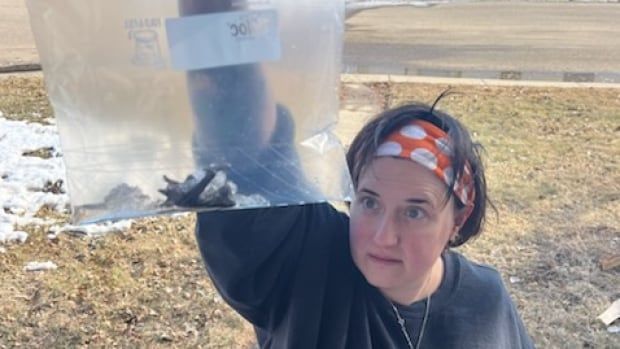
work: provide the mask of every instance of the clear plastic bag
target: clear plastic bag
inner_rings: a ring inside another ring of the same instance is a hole
[[[48,94],[57,119],[67,173],[67,183],[75,222],[84,223],[190,210],[258,207],[350,199],[352,188],[341,144],[331,131],[337,121],[339,76],[344,19],[344,2],[329,0],[213,0],[157,0],[103,1],[62,0],[54,1],[27,0],[31,23],[44,72]]]

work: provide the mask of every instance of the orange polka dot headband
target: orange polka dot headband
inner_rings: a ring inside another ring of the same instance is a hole
[[[414,120],[391,134],[377,149],[376,156],[392,156],[411,160],[432,171],[437,177],[450,186],[454,176],[451,158],[453,154],[448,135],[443,130],[427,121],[419,120]],[[466,206],[473,206],[475,195],[474,183],[470,164],[466,162],[462,176],[456,179],[453,190],[456,197]]]

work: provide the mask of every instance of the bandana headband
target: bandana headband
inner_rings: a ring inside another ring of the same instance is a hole
[[[431,171],[449,187],[454,177],[454,171],[452,167],[451,158],[453,154],[448,135],[442,130],[429,122],[421,120],[414,120],[391,134],[377,149],[376,156],[392,156],[411,160],[423,166]],[[473,206],[475,192],[470,163],[466,162],[462,176],[456,179],[453,191],[456,197],[466,206]]]

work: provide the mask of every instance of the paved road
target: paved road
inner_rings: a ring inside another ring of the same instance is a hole
[[[440,5],[429,8],[388,8],[364,12],[348,20],[344,59],[346,72],[387,73],[457,77],[579,81],[620,82],[620,3],[513,3],[457,3]]]
[[[38,56],[34,44],[34,42],[29,23],[27,10],[25,4],[25,0],[0,0],[0,67],[4,67],[10,65],[27,64],[38,63]]]
[[[345,44],[344,71],[351,73],[385,73],[430,76],[566,81],[620,82],[620,3],[557,3],[455,3],[426,8],[388,8],[363,12],[348,20]],[[29,25],[24,0],[0,0],[0,66],[37,63],[38,59]]]

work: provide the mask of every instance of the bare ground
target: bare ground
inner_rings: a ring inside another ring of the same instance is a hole
[[[619,334],[609,334],[596,317],[620,295],[620,268],[604,271],[599,267],[599,258],[620,251],[620,89],[457,86],[458,93],[442,101],[438,107],[459,117],[486,148],[489,189],[498,214],[491,213],[484,234],[461,250],[472,259],[493,265],[500,270],[532,336],[539,348],[618,348]],[[6,253],[0,253],[0,347],[100,347],[241,348],[250,346],[253,340],[252,328],[225,305],[217,295],[204,270],[193,237],[194,215],[183,217],[160,217],[137,220],[128,231],[95,240],[63,234],[53,241],[45,237],[49,226],[27,226],[30,237],[25,244],[4,246]],[[358,98],[366,103],[343,112],[338,132],[346,144],[370,113],[412,100],[430,103],[447,86],[438,84],[401,84],[371,83],[343,85],[343,103]],[[42,122],[53,116],[39,76],[0,78],[0,108],[6,118]],[[24,264],[34,260],[52,260],[59,266],[58,270],[36,273],[23,272]],[[69,217],[43,209],[38,215],[63,220]]]

